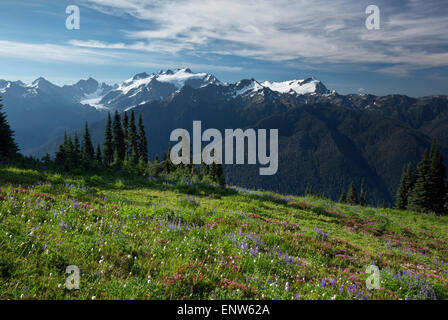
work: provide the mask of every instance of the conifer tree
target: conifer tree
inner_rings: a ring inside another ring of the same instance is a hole
[[[114,154],[113,161],[111,165],[114,170],[119,170],[121,169],[123,164],[117,149],[115,149]]]
[[[216,180],[219,184],[219,185],[224,186],[226,184],[224,175],[223,171],[222,164],[217,164],[213,163],[215,164],[215,170],[214,168]]]
[[[128,131],[129,123],[129,119],[126,111],[125,113],[124,111],[123,118],[122,122],[123,121],[122,125],[123,131],[124,145],[125,155],[125,159],[127,159],[129,154],[129,142],[128,140],[129,136]]]
[[[347,202],[350,204],[355,205],[359,204],[358,199],[357,191],[355,186],[354,182],[352,182],[348,190],[347,198]]]
[[[430,168],[428,175],[428,181],[430,193],[430,211],[440,214],[444,213],[445,199],[446,190],[445,187],[446,173],[446,169],[443,163],[443,159],[439,152],[438,147],[435,141],[433,141],[430,153],[430,159],[431,163]]]
[[[83,139],[82,150],[83,158],[85,159],[92,160],[94,157],[94,148],[92,143],[91,138],[88,127],[88,124],[86,120],[84,134]]]
[[[145,131],[141,114],[139,114],[138,127],[139,131],[138,135],[139,149],[139,158],[141,157],[145,163],[148,161],[148,151],[147,140]]]
[[[74,144],[71,135],[68,135],[67,140],[64,147],[65,153],[66,155],[64,163],[63,163],[65,170],[69,170],[73,168],[74,168]]]
[[[96,152],[95,156],[98,163],[102,163],[102,157],[100,144],[97,144]]]
[[[1,97],[0,100],[0,157],[10,158],[15,155],[18,151],[17,145],[14,140],[14,133],[11,129],[7,120],[6,115],[2,112],[3,106],[1,103]]]
[[[162,163],[162,171],[167,174],[169,174],[171,172],[171,168],[169,162],[169,157],[167,153],[165,152],[164,151],[162,158],[161,165]]]
[[[365,186],[364,179],[361,184],[360,196],[359,200],[359,204],[362,206],[367,206],[367,195],[365,190]]]
[[[55,161],[57,165],[64,166],[67,160],[67,151],[68,139],[66,131],[64,134],[64,140],[62,144],[60,145],[59,146],[58,150],[56,153]]]
[[[135,123],[135,116],[134,111],[131,111],[131,116],[129,121],[128,132],[129,149],[129,153],[128,157],[133,163],[137,163],[138,159],[138,138],[137,131]]]
[[[429,176],[430,171],[431,167],[431,162],[428,150],[425,150],[423,158],[417,167],[416,173],[415,184],[413,189],[409,196],[408,203],[408,208],[412,210],[424,212],[429,212],[431,209],[431,199],[432,199]]]
[[[400,185],[397,193],[396,200],[396,207],[399,209],[403,210],[407,209],[409,200],[409,196],[412,190],[413,186],[413,180],[412,165],[410,162],[407,166],[403,167],[402,178],[401,176]]]
[[[42,160],[46,166],[47,165],[50,163],[51,159],[50,154],[47,152],[43,158],[42,156]]]
[[[126,149],[125,148],[124,135],[123,130],[121,124],[121,118],[117,110],[115,112],[113,123],[113,146],[114,152],[117,151],[117,155],[120,160],[124,160],[125,156]]]
[[[343,188],[341,194],[339,201],[341,203],[347,203],[347,196],[345,188]]]
[[[79,139],[77,134],[75,134],[74,138],[73,147],[72,158],[72,162],[73,168],[78,168],[80,163],[81,155],[81,150]]]
[[[103,160],[106,165],[110,165],[112,163],[114,154],[113,144],[112,127],[111,128],[112,124],[110,113],[108,115],[108,119],[106,125],[104,141],[103,148]]]

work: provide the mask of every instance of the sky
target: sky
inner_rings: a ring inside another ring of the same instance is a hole
[[[446,0],[368,0],[270,0],[5,0],[0,0],[0,79],[30,82],[41,76],[59,85],[70,84],[89,77],[108,83],[120,83],[138,73],[189,67],[195,72],[213,73],[222,82],[235,82],[242,79],[254,78],[260,81],[280,81],[313,77],[320,80],[330,89],[340,93],[403,94],[417,96],[448,94],[448,4]],[[80,9],[80,29],[70,30],[66,29],[66,7],[74,4]],[[369,30],[366,26],[366,9],[370,4],[379,7],[380,29]]]

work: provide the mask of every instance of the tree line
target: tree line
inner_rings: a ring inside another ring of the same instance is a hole
[[[201,180],[207,180],[221,184],[225,184],[222,166],[214,163],[210,165],[201,164],[200,166],[192,165],[174,165],[169,158],[170,149],[164,153],[160,161],[157,154],[153,161],[149,161],[147,139],[141,113],[136,126],[135,115],[131,110],[130,115],[126,112],[121,116],[116,110],[113,118],[108,114],[104,135],[104,141],[102,146],[98,143],[94,151],[87,121],[84,130],[84,134],[81,142],[76,133],[73,137],[65,132],[64,141],[59,147],[53,163],[67,171],[80,170],[96,170],[100,169],[118,171],[123,170],[135,174],[156,176],[162,174],[194,177]],[[43,159],[47,164],[51,163],[51,158],[48,153]]]
[[[403,210],[407,209],[427,213],[433,213],[441,215],[447,213],[448,209],[448,198],[447,194],[448,190],[446,171],[437,143],[434,140],[430,150],[425,150],[424,155],[414,171],[411,163],[405,166],[403,170],[396,198],[396,207]]]
[[[358,195],[357,189],[354,182],[352,181],[347,191],[344,189],[342,190],[339,202],[348,204],[355,205],[367,206],[367,195],[364,182],[363,180],[361,184],[359,196]]]

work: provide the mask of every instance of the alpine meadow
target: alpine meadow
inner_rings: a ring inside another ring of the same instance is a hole
[[[87,304],[111,311],[114,304],[102,305],[103,301],[120,300],[120,306],[141,307],[152,314],[158,311],[168,318],[221,318],[257,315],[261,318],[280,318],[281,311],[296,314],[311,300],[321,300],[312,312],[327,310],[360,315],[349,308],[360,303],[376,311],[374,300],[448,300],[448,25],[448,5],[443,0],[407,1],[304,0],[300,1],[177,0],[167,1],[133,0],[0,1],[0,244],[0,305],[34,312],[34,308],[20,308],[31,300],[52,304],[69,299],[68,308]]]

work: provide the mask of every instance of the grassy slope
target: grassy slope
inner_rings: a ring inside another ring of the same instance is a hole
[[[267,193],[219,188],[185,182],[172,183],[115,176],[73,177],[0,166],[0,299],[92,299],[232,299],[419,299],[428,298],[447,299],[448,292],[448,218],[402,211],[343,205],[316,198],[284,197]],[[77,265],[81,270],[81,285],[79,290],[65,290],[65,270],[68,265]],[[371,291],[366,288],[366,266],[373,263],[381,269],[381,289]]]

